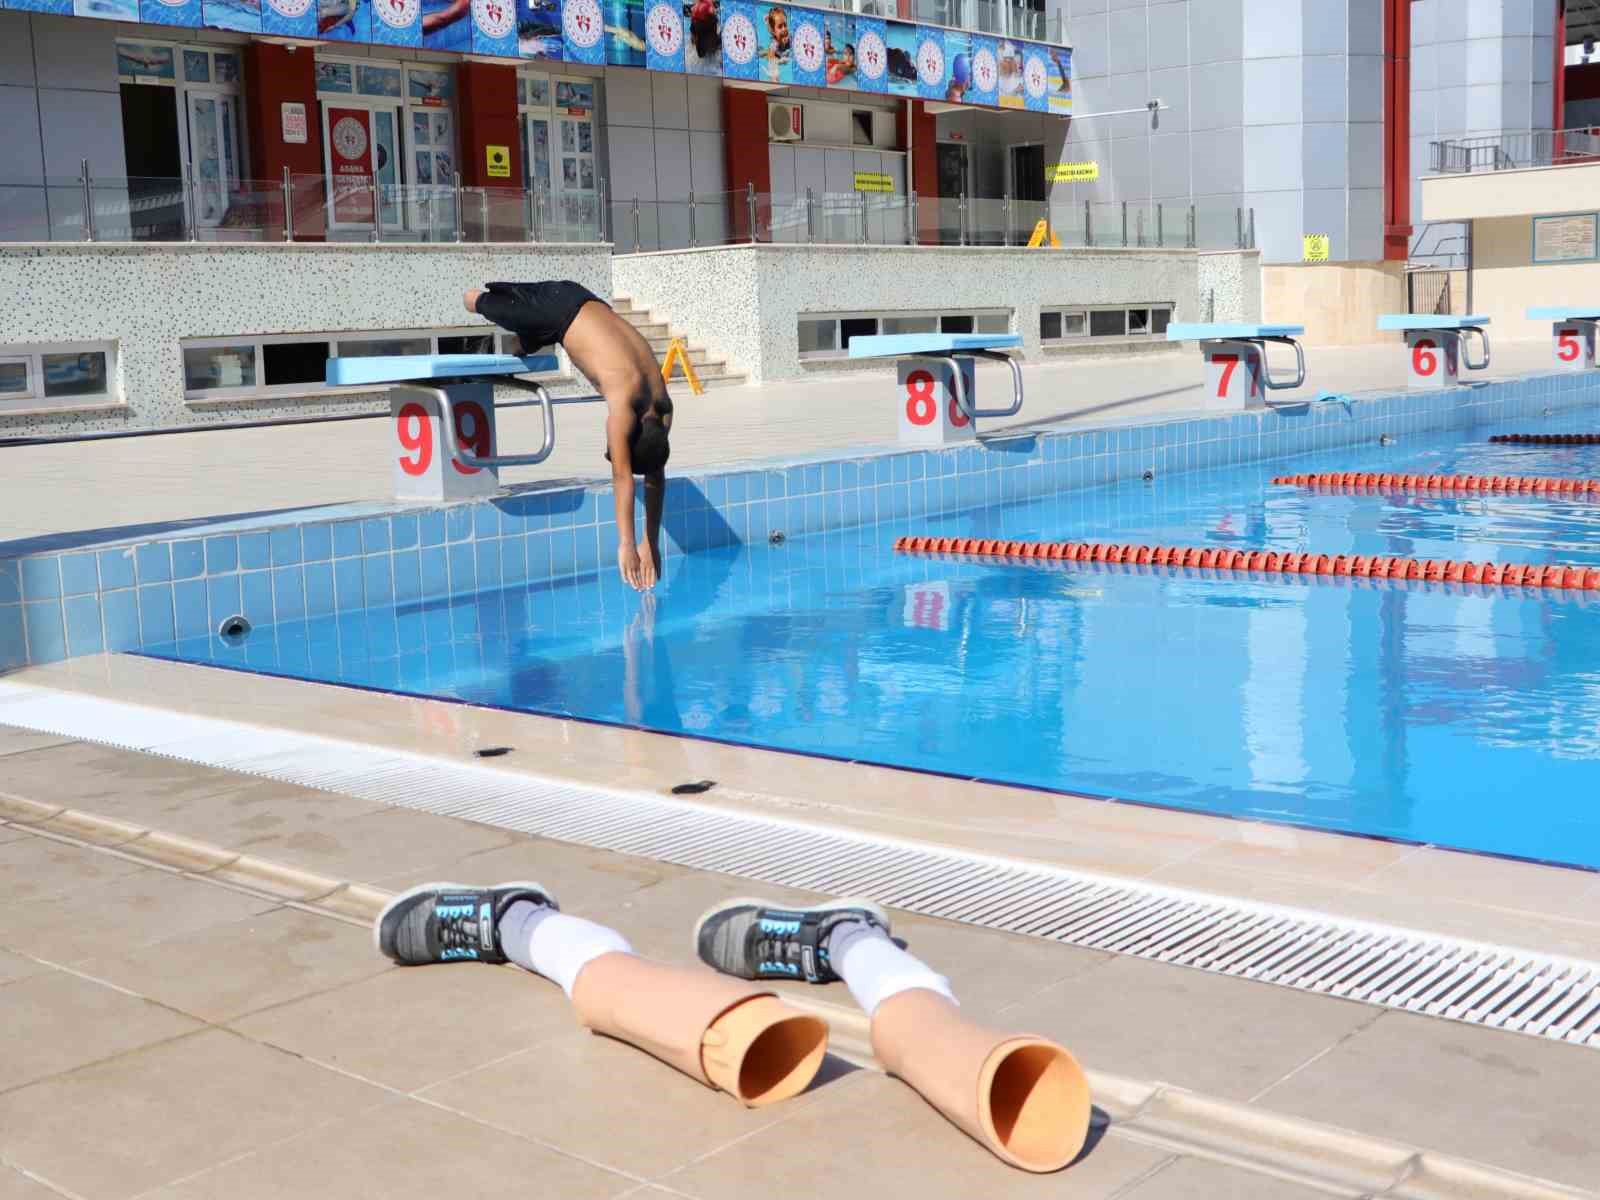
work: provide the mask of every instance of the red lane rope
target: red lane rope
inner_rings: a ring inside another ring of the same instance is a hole
[[[1366,472],[1326,472],[1277,476],[1271,482],[1276,485],[1288,485],[1320,490],[1352,488],[1396,492],[1419,492],[1423,491],[1555,495],[1600,495],[1600,480],[1550,477],[1411,474]]]
[[[1490,443],[1539,445],[1600,445],[1600,434],[1512,434],[1494,435],[1489,438]]]
[[[1106,543],[1036,542],[951,537],[901,536],[893,542],[896,552],[929,553],[970,557],[1165,566],[1288,575],[1334,576],[1594,591],[1600,591],[1600,567],[1477,563],[1448,560],[1429,560],[1381,555],[1335,555]]]

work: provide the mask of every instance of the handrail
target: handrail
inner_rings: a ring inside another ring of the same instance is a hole
[[[953,388],[957,405],[969,419],[1010,417],[1019,412],[1023,404],[1023,379],[1019,363],[1013,356],[998,351],[982,349],[968,349],[949,354],[919,354],[909,356],[951,360],[958,355],[980,357],[994,361],[1003,361],[1010,367],[1013,378],[1013,400],[1009,408],[983,409],[977,408],[973,399],[967,395],[964,376],[959,363],[952,361]]]
[[[450,397],[445,388],[424,386],[414,383],[405,385],[428,393],[435,397],[440,407],[442,439],[448,456],[469,467],[494,469],[509,467],[537,465],[549,457],[555,446],[555,425],[551,397],[543,386],[535,382],[507,377],[495,380],[498,385],[516,387],[532,391],[538,399],[543,423],[543,443],[539,451],[532,454],[479,456],[460,446],[456,433],[456,413]]]

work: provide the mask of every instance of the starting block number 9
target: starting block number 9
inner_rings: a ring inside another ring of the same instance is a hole
[[[898,368],[900,441],[930,444],[972,439],[974,435],[972,419],[960,408],[955,395],[952,372],[956,368],[950,361],[902,360]],[[972,359],[960,359],[959,363],[969,401],[975,397],[975,374]]]
[[[394,474],[396,496],[407,498],[449,499],[490,494],[499,486],[496,472],[491,469],[470,466],[453,457],[446,466],[441,457],[444,442],[438,398],[429,389],[399,387],[391,390],[391,416],[396,448]],[[494,454],[495,426],[490,389],[484,384],[450,386],[457,445],[477,458]]]

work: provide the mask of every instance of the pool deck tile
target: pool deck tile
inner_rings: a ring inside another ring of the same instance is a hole
[[[1600,1137],[1594,1136],[1593,1117],[1600,1109],[1600,1067],[1593,1052],[1489,1029],[1476,1029],[1404,1012],[1387,1012],[1296,1074],[1268,1089],[1259,1099],[1263,1107],[1382,1136],[1402,1136],[1441,1151],[1494,1162],[1499,1166],[1582,1188],[1592,1188],[1600,1178]]]
[[[60,1194],[54,1190],[38,1183],[4,1164],[0,1164],[0,1200],[59,1200]]]
[[[1220,1163],[1185,1157],[1173,1159],[1124,1192],[1118,1194],[1118,1200],[1262,1200],[1318,1200],[1328,1195],[1324,1191]]]
[[[8,904],[41,901],[63,894],[99,888],[113,880],[148,869],[134,862],[107,856],[85,856],[71,847],[36,838],[0,844],[0,900]]]

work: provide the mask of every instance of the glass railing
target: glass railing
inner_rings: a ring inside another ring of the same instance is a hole
[[[797,245],[1026,246],[1030,243],[1067,247],[1227,249],[1255,246],[1253,211],[1214,200],[1191,204],[1028,201],[1009,198],[918,198],[915,194],[817,191],[791,195],[740,191],[695,194],[680,202],[606,197],[602,191],[553,194],[541,189],[391,183],[374,176],[286,175],[277,182],[248,181],[228,186],[182,178],[50,179],[36,183],[0,184],[0,241],[341,241],[451,243],[611,243],[618,254],[756,242]]]

